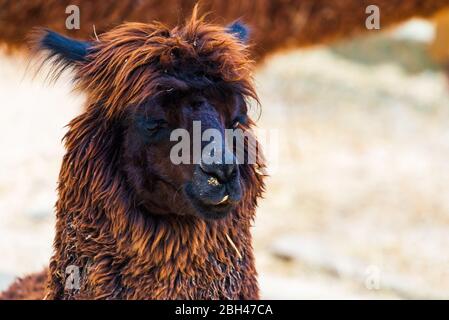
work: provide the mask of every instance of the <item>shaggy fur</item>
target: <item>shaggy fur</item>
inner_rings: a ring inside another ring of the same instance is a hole
[[[353,35],[365,31],[366,7],[373,4],[378,5],[381,11],[381,25],[383,29],[412,17],[429,17],[442,8],[449,6],[449,0],[299,0],[244,0],[238,1],[204,0],[200,2],[204,10],[211,11],[211,15],[219,24],[241,18],[252,27],[252,38],[255,44],[254,49],[257,60],[268,54],[281,49],[299,47],[328,42]],[[35,26],[44,26],[77,38],[87,39],[93,37],[93,24],[99,33],[125,21],[133,21],[150,22],[155,20],[175,26],[190,11],[197,0],[132,0],[110,1],[68,0],[0,0],[0,41],[14,48],[23,46],[26,34]],[[65,8],[72,4],[79,5],[81,12],[81,30],[65,30]]]
[[[18,279],[12,284],[8,290],[0,294],[0,300],[40,300],[44,299],[45,295],[45,291],[48,273],[47,268],[41,272]]]
[[[142,181],[142,175],[134,168],[143,160],[133,157],[136,137],[129,138],[129,129],[125,129],[129,117],[135,106],[142,106],[151,99],[168,93],[170,102],[176,102],[176,92],[206,92],[210,89],[219,89],[215,94],[235,95],[258,100],[251,81],[252,65],[247,48],[229,30],[206,23],[194,14],[185,26],[171,29],[159,24],[127,23],[101,35],[98,41],[88,47],[72,45],[77,50],[88,50],[86,58],[59,50],[57,54],[49,55],[60,70],[70,64],[74,69],[77,89],[87,94],[86,111],[71,122],[65,138],[66,154],[63,160],[58,186],[59,197],[56,208],[56,236],[54,242],[54,254],[50,263],[46,299],[257,299],[259,295],[250,231],[258,199],[263,191],[263,176],[259,173],[264,163],[239,165],[243,195],[242,199],[229,215],[220,220],[207,220],[188,212],[182,192],[164,191],[165,186],[154,176],[145,176],[150,180]],[[67,266],[79,266],[83,276],[80,290],[65,290]],[[48,32],[39,34],[36,42],[41,49],[58,48],[65,39]],[[27,295],[19,282],[11,287],[1,298],[39,298],[34,289]],[[150,200],[159,205],[160,213],[154,214],[142,203],[148,199],[139,196],[151,191]],[[190,168],[179,166],[164,169],[183,176]],[[223,105],[218,116],[225,118],[230,107]],[[176,215],[165,211],[165,206],[177,206]],[[150,169],[155,169],[164,159],[150,163]],[[242,127],[248,131],[253,124],[250,120]],[[37,284],[42,277],[34,277]]]

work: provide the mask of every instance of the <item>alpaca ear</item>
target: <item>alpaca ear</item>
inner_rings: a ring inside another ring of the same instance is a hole
[[[93,43],[86,41],[81,41],[69,38],[47,29],[42,29],[34,32],[31,39],[34,50],[38,52],[45,52],[46,55],[45,60],[49,60],[59,67],[63,68],[87,62],[87,56]]]
[[[239,41],[245,44],[248,42],[249,38],[250,31],[248,27],[243,23],[239,21],[235,21],[226,27],[227,31],[239,39]]]

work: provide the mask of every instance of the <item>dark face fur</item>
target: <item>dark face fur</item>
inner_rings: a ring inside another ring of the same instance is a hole
[[[170,152],[177,141],[170,141],[170,135],[173,130],[181,128],[186,130],[190,137],[194,138],[193,125],[194,121],[200,121],[202,134],[206,129],[215,129],[224,135],[225,129],[233,129],[244,126],[247,119],[247,109],[244,99],[223,88],[220,92],[209,90],[181,92],[169,92],[146,103],[130,108],[127,118],[123,150],[124,171],[131,187],[135,189],[140,204],[153,214],[165,214],[196,215],[208,219],[216,219],[224,217],[235,208],[241,199],[244,192],[238,165],[235,160],[235,149],[223,142],[222,162],[193,164],[193,155],[190,164],[175,164],[171,161]],[[206,145],[211,141],[202,141],[201,152]],[[191,149],[193,143],[190,138]]]

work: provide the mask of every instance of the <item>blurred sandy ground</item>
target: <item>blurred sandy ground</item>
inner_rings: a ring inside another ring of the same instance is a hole
[[[293,299],[326,298],[449,298],[449,169],[449,87],[443,74],[429,59],[426,53],[427,42],[431,37],[431,25],[415,22],[398,31],[357,40],[327,48],[297,51],[275,56],[257,71],[256,80],[262,103],[262,112],[258,127],[278,130],[280,142],[277,169],[268,181],[266,197],[261,203],[254,229],[255,247],[263,297]],[[26,61],[2,56],[0,62],[0,151],[0,288],[5,287],[12,277],[41,269],[48,261],[50,255],[54,221],[53,212],[56,182],[63,151],[60,141],[64,132],[63,126],[78,113],[83,98],[70,93],[69,77],[65,77],[55,85],[45,85],[42,78],[24,77]]]

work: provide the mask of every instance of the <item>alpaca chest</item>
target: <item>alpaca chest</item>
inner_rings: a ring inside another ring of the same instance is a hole
[[[211,256],[201,263],[193,263],[181,269],[172,262],[152,268],[146,272],[136,276],[134,267],[133,274],[125,270],[121,276],[124,289],[123,294],[123,298],[143,299],[199,299],[203,300],[216,299],[241,299],[245,298],[247,292],[253,290],[255,278],[251,281],[251,277],[245,275],[252,272],[247,261],[243,260],[227,261],[227,263],[218,260],[216,257]],[[134,285],[138,282],[138,286]]]

